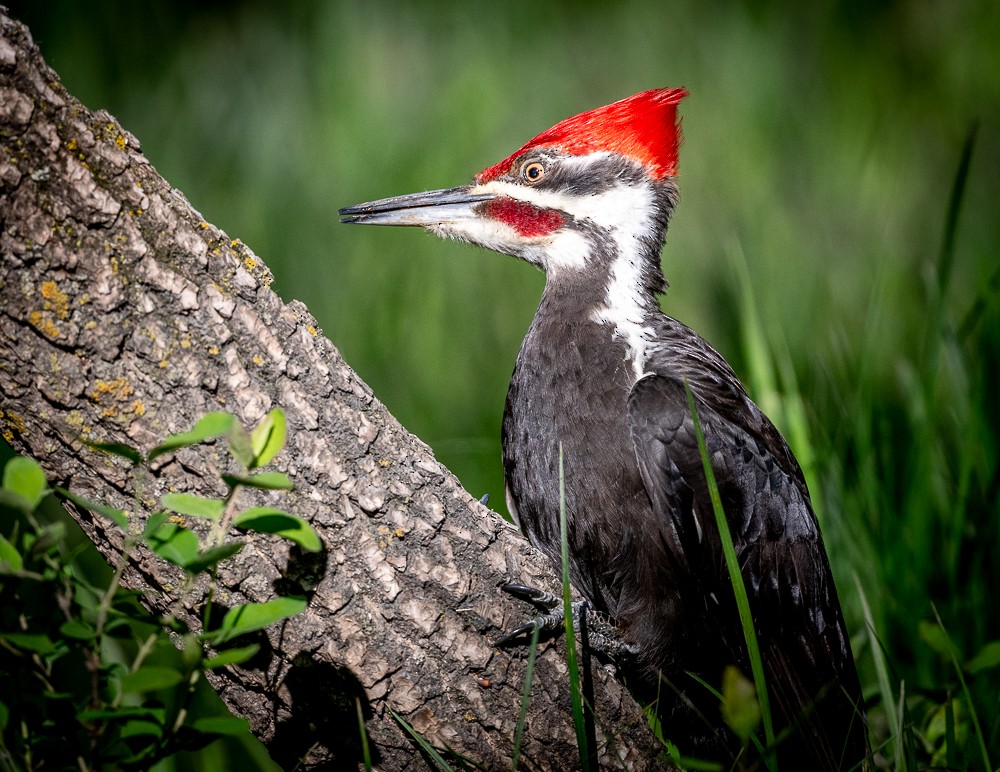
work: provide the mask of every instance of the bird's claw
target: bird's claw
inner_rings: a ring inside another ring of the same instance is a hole
[[[514,644],[523,636],[529,635],[539,625],[537,620],[532,620],[504,634],[494,642],[494,646],[499,647],[503,647]]]
[[[550,611],[560,605],[561,599],[551,593],[532,587],[516,583],[507,583],[501,586],[501,589],[511,595],[534,605],[538,608],[545,611]]]
[[[565,616],[562,599],[546,591],[517,583],[508,583],[500,586],[505,592],[534,605],[545,613],[506,633],[494,642],[499,647],[514,645],[537,629],[544,633],[558,632],[565,627]],[[590,649],[596,652],[607,654],[614,657],[633,656],[638,653],[638,647],[621,639],[618,635],[614,624],[605,614],[595,611],[588,599],[571,602],[570,607],[575,631],[579,632],[582,618],[586,624]]]

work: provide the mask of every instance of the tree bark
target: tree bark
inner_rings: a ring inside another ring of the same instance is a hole
[[[259,256],[209,223],[143,158],[138,140],[105,111],[91,112],[67,93],[39,53],[26,28],[0,12],[0,298],[0,430],[12,447],[41,461],[51,479],[93,499],[146,515],[167,489],[220,496],[225,449],[205,445],[164,457],[133,495],[125,462],[89,451],[81,440],[125,441],[146,451],[167,434],[187,430],[208,410],[229,410],[250,426],[276,405],[286,410],[290,441],[275,463],[297,486],[272,502],[310,520],[326,546],[320,557],[300,554],[275,537],[257,535],[221,570],[219,595],[232,605],[300,591],[311,598],[306,612],[261,634],[262,653],[245,666],[215,674],[213,684],[233,712],[246,717],[279,764],[289,768],[302,758],[308,768],[348,768],[360,760],[355,698],[362,700],[378,767],[393,770],[426,768],[427,761],[388,712],[392,708],[436,747],[449,746],[490,769],[508,768],[524,676],[524,651],[495,650],[490,641],[530,613],[497,590],[508,579],[558,590],[553,567],[508,524],[470,497],[423,443],[405,431],[346,364],[300,302],[283,303],[269,288],[271,275]],[[566,769],[578,766],[562,641],[547,642],[539,652],[523,749],[523,769]],[[652,737],[635,702],[607,668],[594,666],[601,768],[658,769]],[[125,584],[151,590],[145,597],[154,613],[169,607],[179,578],[175,569],[141,548],[130,557]],[[80,510],[71,513],[110,562],[119,560],[122,539],[117,527]],[[247,494],[243,505],[270,503],[275,493]],[[186,611],[196,627],[197,597]]]

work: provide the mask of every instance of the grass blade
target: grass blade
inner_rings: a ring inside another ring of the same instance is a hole
[[[856,571],[853,576],[861,605],[868,639],[882,703],[885,711],[888,726],[895,728],[901,725],[897,714],[894,695],[889,678],[888,666],[884,650],[876,632],[872,613],[865,590]],[[888,742],[896,744],[895,751],[891,748],[885,748],[886,756],[895,756],[894,769],[905,772],[906,768],[903,762],[903,757],[900,744],[892,739],[897,735],[893,735]]]
[[[936,607],[932,604],[936,620],[945,638],[949,655],[966,699],[978,742],[983,763],[983,770],[993,770],[986,741],[973,700],[972,695],[968,687],[961,665],[958,660],[956,650],[946,630]]]
[[[969,172],[972,154],[978,129],[978,121],[972,123],[966,135],[961,156],[950,193],[945,225],[945,230],[938,262],[937,281],[939,297],[945,297],[950,280],[954,257],[955,236]]]
[[[565,497],[565,480],[563,450],[560,442],[559,455],[560,532],[561,546],[562,580],[564,619],[566,633],[567,661],[570,682],[572,711],[576,736],[581,762],[581,770],[595,769],[594,764],[595,759],[591,759],[584,714],[584,706],[580,681],[580,672],[577,654],[570,590],[567,515]]]
[[[362,754],[364,765],[365,772],[372,772],[372,763],[368,741],[366,727],[360,698],[355,698],[356,710],[362,749]]]
[[[390,707],[388,710],[391,715],[397,722],[414,740],[417,744],[438,767],[443,772],[453,772],[452,768],[438,751],[422,736],[400,715]]]
[[[685,379],[685,390],[694,426],[696,438],[702,461],[717,526],[729,575],[734,593],[747,646],[755,686],[761,710],[761,717],[764,728],[766,745],[773,752],[775,736],[763,666],[746,590],[726,516],[724,511],[699,420],[693,395]],[[769,770],[774,770],[778,767],[772,755],[764,757]]]
[[[530,700],[531,687],[540,633],[540,627],[536,625],[532,632],[530,644],[528,661],[526,666],[524,687],[514,738],[514,745],[511,769],[516,772],[518,765],[526,720],[526,716]]]

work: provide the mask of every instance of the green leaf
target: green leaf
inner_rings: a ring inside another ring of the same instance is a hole
[[[183,674],[172,668],[148,666],[127,674],[121,681],[121,687],[124,692],[146,692],[172,688],[183,680]]]
[[[136,633],[133,629],[133,625],[137,622],[144,624],[148,624],[148,617],[137,619],[130,616],[121,615],[108,620],[104,627],[104,634],[111,637],[125,639],[133,637]]]
[[[96,502],[92,501],[69,490],[57,486],[56,490],[63,498],[67,499],[76,505],[91,512],[102,516],[110,520],[123,529],[127,529],[128,517],[124,511]]]
[[[55,547],[65,539],[66,533],[66,527],[65,523],[57,521],[46,525],[32,544],[27,553],[31,556],[35,556],[40,555]]]
[[[188,573],[195,574],[207,570],[218,563],[238,553],[244,546],[244,542],[228,542],[217,547],[211,548],[203,552],[199,552],[195,558],[189,561],[183,566]]]
[[[249,733],[249,723],[246,719],[234,716],[210,716],[197,719],[190,725],[196,731],[207,734],[230,736],[240,736]]]
[[[304,597],[291,596],[281,597],[263,603],[250,603],[232,608],[226,613],[218,630],[210,631],[205,635],[215,644],[219,644],[244,634],[258,630],[286,618],[296,615],[306,608],[307,602]]]
[[[133,706],[121,706],[117,708],[108,708],[85,710],[78,713],[76,719],[83,723],[88,723],[98,721],[131,721],[137,719],[148,720],[162,725],[165,717],[165,712],[163,708],[156,708]]]
[[[212,669],[232,665],[241,664],[254,656],[260,649],[260,644],[253,644],[248,646],[229,649],[221,652],[217,655],[206,659],[202,666],[207,669]]]
[[[172,523],[166,523],[145,538],[146,543],[156,554],[172,563],[181,567],[185,567],[198,557],[200,544],[197,535],[191,531]]]
[[[33,508],[30,501],[23,496],[13,491],[0,487],[0,508],[4,508],[19,511],[28,514],[32,512]]]
[[[278,535],[298,544],[304,549],[311,552],[318,552],[322,547],[321,541],[313,528],[301,517],[271,507],[253,507],[239,514],[234,520],[234,524],[237,528]]]
[[[735,666],[729,665],[724,668],[722,683],[722,701],[721,712],[724,721],[741,740],[748,740],[761,721],[761,711],[753,682],[748,679]]]
[[[289,477],[285,473],[274,471],[270,471],[244,476],[223,474],[222,479],[231,489],[239,485],[261,489],[278,490],[292,490],[294,485]]]
[[[169,436],[159,445],[150,451],[148,458],[150,462],[162,455],[179,449],[204,442],[227,434],[236,423],[234,415],[224,412],[211,412],[202,417],[191,430],[182,433]]]
[[[23,559],[18,549],[2,535],[0,535],[0,573],[13,572],[20,571],[23,567]]]
[[[205,655],[205,649],[200,639],[195,634],[188,633],[183,636],[180,648],[182,661],[189,669],[200,668]]]
[[[184,515],[216,519],[222,516],[225,506],[225,501],[214,498],[209,498],[187,493],[166,493],[161,498],[161,505],[165,508]]]
[[[228,445],[229,451],[233,458],[244,467],[248,469],[252,468],[254,461],[254,455],[250,435],[242,425],[235,421],[232,429],[228,435]]]
[[[48,636],[43,634],[38,634],[14,632],[0,632],[0,639],[4,640],[18,648],[40,654],[49,654],[56,650],[56,646]]]
[[[47,493],[47,485],[45,475],[38,463],[32,459],[21,456],[16,456],[8,461],[3,472],[3,488],[24,498],[30,504],[30,510],[35,510]]]
[[[96,637],[96,632],[93,627],[77,619],[72,619],[63,623],[59,629],[61,634],[65,637],[80,640],[88,640]]]
[[[134,737],[161,737],[165,729],[159,723],[146,720],[134,719],[129,721],[121,727],[119,736],[122,740]]]
[[[253,461],[249,468],[253,469],[267,464],[283,448],[286,437],[286,421],[284,411],[280,408],[273,408],[251,434],[251,445],[253,456]]]
[[[992,641],[988,643],[966,664],[965,669],[970,673],[975,673],[985,670],[994,668],[1000,665],[1000,641]]]
[[[125,459],[134,465],[140,465],[143,461],[142,453],[130,445],[123,443],[110,441],[106,442],[90,441],[84,440],[84,444],[94,450],[117,456]]]
[[[148,541],[149,536],[154,533],[164,524],[168,521],[169,515],[163,511],[157,511],[148,518],[144,526],[143,533],[143,539]]]

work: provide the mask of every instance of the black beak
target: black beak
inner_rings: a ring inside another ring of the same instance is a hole
[[[463,220],[478,219],[480,215],[475,210],[475,204],[495,198],[495,194],[473,193],[473,185],[418,193],[388,198],[339,209],[342,223],[402,226],[432,226],[453,223]]]

